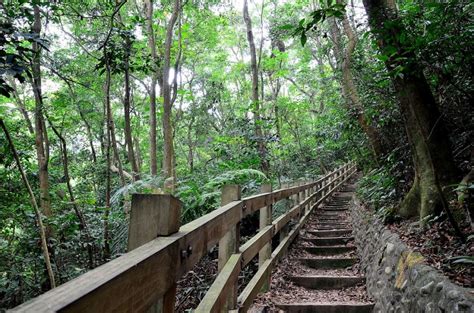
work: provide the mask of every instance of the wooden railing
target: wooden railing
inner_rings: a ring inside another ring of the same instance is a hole
[[[240,192],[230,189],[228,194],[223,193],[223,206],[179,228],[178,232],[172,233],[177,226],[175,217],[179,211],[179,203],[171,196],[154,201],[142,200],[135,216],[133,210],[134,204],[132,198],[132,211],[129,244],[131,251],[13,309],[18,312],[134,312],[155,311],[172,312],[174,308],[176,282],[198,262],[208,251],[219,243],[219,250],[224,251],[219,254],[219,274],[195,312],[217,312],[226,311],[245,312],[259,292],[268,285],[271,270],[279,258],[284,254],[313,209],[317,207],[355,172],[355,165],[349,162],[316,181],[274,191],[268,186],[264,186],[262,190],[266,192],[240,200]],[[239,224],[242,219],[260,209],[260,231],[239,248]],[[241,269],[251,261],[259,253],[259,269],[241,293],[237,296],[237,281]],[[271,221],[271,206],[279,201],[292,197],[296,204],[284,214]],[[150,220],[138,215],[151,210],[143,207],[148,202],[153,207],[160,206],[171,210],[165,211],[158,208],[159,212],[154,215],[158,222],[144,230],[146,234],[137,234],[143,225],[150,224]],[[280,234],[280,244],[271,252],[272,237]],[[133,221],[142,223],[132,227]],[[146,236],[152,236],[153,240],[149,241]],[[162,236],[154,238],[158,233]]]

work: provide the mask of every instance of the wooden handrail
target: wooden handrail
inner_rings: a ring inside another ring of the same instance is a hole
[[[145,311],[162,296],[214,246],[235,225],[244,217],[260,209],[308,189],[315,187],[329,179],[327,184],[313,193],[256,235],[245,245],[241,246],[238,271],[254,257],[265,243],[283,228],[294,217],[300,214],[302,209],[312,201],[322,192],[326,192],[325,198],[330,194],[328,188],[340,179],[342,173],[348,174],[354,167],[350,162],[319,179],[310,183],[249,197],[229,203],[181,227],[178,232],[167,237],[159,237],[121,256],[27,302],[13,309],[12,312],[98,312],[127,311],[140,312]],[[218,300],[214,306],[218,308],[222,301]],[[232,267],[232,273],[238,269]]]
[[[300,218],[295,226],[274,251],[271,258],[263,264],[239,297],[239,311],[245,312],[248,307],[260,290],[269,272],[297,235],[299,229],[303,225],[313,209],[318,206],[348,179],[355,171],[355,166],[345,168],[346,177],[338,176],[328,182],[324,187],[320,188],[296,205],[289,211],[278,218],[269,226],[261,230],[241,247],[238,254],[231,255],[234,262],[237,258],[241,261],[239,270],[249,263],[250,261],[266,243],[270,242],[275,234],[294,217],[299,215],[304,207],[322,192],[328,189],[324,197],[320,197],[313,207]],[[223,270],[217,277],[210,289],[201,302],[195,312],[222,312],[225,308],[225,302],[221,300],[226,298],[226,286],[231,283],[224,279],[237,279],[229,275],[229,270],[233,272],[237,270],[236,266],[230,265],[226,271]],[[333,175],[327,175],[328,178]],[[337,173],[337,170],[332,173]],[[338,184],[331,188],[336,183]],[[294,187],[288,189],[295,189]]]

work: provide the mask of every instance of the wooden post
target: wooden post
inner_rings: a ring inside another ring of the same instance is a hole
[[[299,205],[305,198],[304,194],[305,196],[304,190],[300,190],[302,191],[299,191],[297,195],[298,195],[298,199],[297,204]],[[305,211],[305,207],[300,207],[300,212],[298,216],[298,221],[304,215]],[[297,185],[300,187],[304,185],[304,181],[303,180],[299,180]]]
[[[271,204],[266,207],[260,209],[259,224],[261,230],[272,223],[272,206]],[[259,268],[261,268],[264,262],[271,257],[271,240],[259,251]],[[270,282],[270,271],[268,271],[268,274],[262,287],[261,292],[265,292],[269,290]],[[272,192],[272,184],[263,184],[261,187],[261,193],[267,193]]]
[[[309,188],[307,189],[305,189],[304,194],[304,199],[306,200],[311,194],[311,189]],[[305,207],[305,215],[310,209],[310,203],[307,203]],[[311,181],[307,180],[306,179],[305,184],[309,184],[310,182]]]
[[[321,182],[321,198],[325,196],[325,194],[326,194],[324,189],[326,185],[326,180],[329,178],[324,178]]]
[[[296,195],[294,194],[292,195],[288,198],[290,201],[289,208],[293,207],[296,202]],[[294,186],[295,185],[293,181],[292,183],[285,184],[284,187],[285,188],[290,188]]]
[[[288,234],[288,224],[285,224],[287,225],[283,226],[281,230],[280,229],[279,238],[280,242],[282,242]],[[285,203],[285,213],[289,211],[289,207],[291,206],[291,202],[290,198],[286,198],[284,199]],[[291,184],[286,183],[281,185],[283,189],[289,188],[289,185]]]
[[[298,191],[295,196],[295,203],[296,201],[295,205],[298,205],[301,201],[301,195],[300,191]],[[299,187],[301,184],[300,180],[298,180],[295,185],[295,186]]]
[[[168,236],[178,231],[180,226],[180,219],[181,203],[178,199],[171,195],[165,194],[132,194],[131,208],[129,229],[128,242],[128,251],[135,249],[159,236]],[[176,289],[176,283],[165,293],[161,299],[157,299],[157,301],[148,311],[149,313],[174,312]],[[179,260],[179,254],[172,259]],[[160,266],[167,266],[165,263]]]
[[[218,272],[220,272],[224,267],[226,263],[232,254],[238,252],[240,240],[240,221],[238,224],[233,226],[219,241],[218,258]],[[221,201],[221,205],[225,205],[233,201],[241,200],[241,190],[239,185],[225,185],[222,189]],[[237,281],[235,281],[235,284],[230,288],[229,292],[229,296],[227,300],[226,307],[228,310],[235,309],[237,304],[237,296],[238,288]]]

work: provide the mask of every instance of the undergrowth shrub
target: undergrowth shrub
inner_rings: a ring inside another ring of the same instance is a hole
[[[360,181],[356,192],[359,198],[372,209],[382,218],[384,222],[390,222],[395,216],[395,207],[398,199],[396,185],[396,178],[390,174],[389,170],[384,167],[380,167],[367,172]]]

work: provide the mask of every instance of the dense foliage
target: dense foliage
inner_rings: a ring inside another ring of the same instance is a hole
[[[49,289],[52,284],[45,267],[37,216],[14,157],[14,148],[41,210],[53,271],[58,285],[125,252],[130,196],[134,192],[172,192],[183,201],[182,223],[186,223],[218,207],[221,187],[228,182],[242,184],[244,194],[257,193],[261,183],[271,181],[275,187],[289,181],[311,179],[350,159],[356,160],[367,175],[362,181],[359,194],[385,217],[396,216],[396,208],[414,180],[414,166],[393,78],[406,75],[396,47],[377,48],[377,36],[369,27],[363,4],[356,0],[351,6],[341,1],[257,1],[248,3],[256,55],[257,81],[253,81],[250,42],[240,2],[170,0],[157,3],[150,1],[36,1],[0,0],[0,116],[12,138],[13,148],[3,131],[0,136],[0,308],[12,307]],[[472,33],[473,6],[468,1],[454,0],[440,3],[398,0],[398,40],[423,69],[447,128],[458,172],[453,183],[469,172],[472,165],[472,140],[474,135]],[[463,201],[458,222],[466,222],[465,208],[471,204]],[[398,57],[398,67],[386,67],[387,62]],[[451,200],[456,194],[450,190],[447,195]]]

